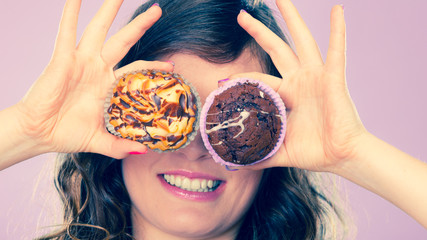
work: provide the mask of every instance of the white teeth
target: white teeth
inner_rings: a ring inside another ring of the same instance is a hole
[[[168,182],[171,185],[175,186],[188,191],[199,192],[206,192],[213,191],[214,186],[216,188],[220,183],[220,181],[213,180],[199,179],[192,179],[181,176],[170,175],[164,174],[163,177],[167,183]]]
[[[182,184],[181,188],[186,189],[190,189],[191,183],[190,179],[186,178],[184,178],[182,182]],[[172,182],[171,185],[173,185]]]
[[[175,180],[175,186],[180,187],[182,183],[182,181],[180,177],[176,177]]]
[[[196,179],[192,181],[191,182],[191,188],[192,190],[196,190],[200,189],[200,181]]]

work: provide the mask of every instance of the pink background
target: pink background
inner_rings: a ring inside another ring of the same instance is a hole
[[[425,27],[427,18],[424,11],[427,7],[426,0],[413,0],[408,2],[392,0],[340,0],[293,0],[306,21],[324,54],[327,48],[329,29],[329,9],[335,4],[344,3],[348,32],[348,65],[347,76],[350,92],[365,126],[376,135],[414,156],[425,160],[427,155],[427,115],[426,110],[427,96],[424,92],[427,87],[426,59],[427,53],[427,31]],[[40,0],[38,1],[2,1],[0,19],[0,70],[2,74],[1,84],[3,91],[1,98],[0,110],[19,101],[49,61],[64,1],[52,0]],[[53,223],[52,219],[58,209],[51,183],[51,176],[54,154],[47,154],[16,165],[0,172],[0,239],[30,239],[37,233],[50,230],[43,227]],[[357,239],[427,239],[427,231],[403,212],[383,199],[343,179],[343,184],[347,193],[353,217],[358,227]],[[79,34],[101,4],[101,0],[88,0],[83,3],[79,25]],[[124,3],[111,32],[116,32],[127,20],[141,1],[129,0]]]

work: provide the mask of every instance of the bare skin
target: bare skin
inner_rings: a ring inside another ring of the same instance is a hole
[[[316,43],[307,27],[290,0],[278,0],[277,5],[287,25],[296,48],[295,52],[266,27],[245,12],[239,13],[238,22],[264,49],[272,58],[283,79],[260,73],[245,73],[233,75],[229,78],[248,76],[262,80],[271,86],[280,94],[288,108],[288,118],[286,138],[279,152],[269,160],[245,169],[258,169],[289,166],[315,171],[333,172],[352,181],[392,202],[427,228],[427,194],[425,190],[427,181],[427,164],[408,155],[374,136],[365,129],[358,115],[347,89],[345,75],[345,21],[342,7],[336,6],[332,9],[330,41],[326,60],[322,59]],[[104,43],[107,32],[122,2],[115,0],[106,0],[97,14],[88,26],[80,42],[76,45],[76,27],[81,0],[68,0],[65,7],[52,59],[42,74],[24,98],[17,104],[0,112],[5,127],[0,130],[1,139],[8,139],[0,144],[0,170],[45,152],[96,152],[116,158],[125,158],[132,152],[146,153],[146,147],[138,143],[114,137],[105,131],[102,116],[104,99],[116,76],[127,69],[150,68],[172,71],[173,65],[166,62],[149,62],[139,61],[115,72],[112,68],[126,53],[129,49],[161,15],[161,9],[157,6],[152,7]]]
[[[288,27],[296,47],[296,54],[286,44],[266,27],[243,11],[239,16],[238,20],[240,24],[264,49],[271,56],[283,79],[257,73],[237,74],[229,78],[247,76],[262,80],[271,85],[281,96],[289,110],[286,137],[284,142],[278,153],[270,159],[257,165],[245,168],[257,169],[261,168],[290,166],[315,171],[322,171],[335,173],[352,181],[385,198],[409,214],[427,229],[427,208],[424,203],[427,199],[426,185],[427,181],[427,164],[406,154],[369,133],[362,124],[347,89],[345,77],[346,56],[345,21],[342,7],[336,5],[331,11],[331,29],[329,47],[325,61],[323,61],[316,43],[307,27],[290,0],[278,0],[277,4]]]
[[[1,112],[0,116],[5,116],[7,128],[2,130],[1,136],[14,136],[0,146],[1,157],[0,170],[21,161],[46,152],[96,152],[116,158],[124,158],[131,152],[146,153],[146,147],[139,143],[114,137],[105,130],[103,116],[105,98],[117,75],[129,69],[142,68],[154,68],[167,71],[173,71],[173,64],[165,62],[149,62],[139,61],[114,72],[113,67],[120,61],[130,48],[161,16],[161,8],[155,6],[134,20],[104,43],[106,35],[123,1],[107,0],[87,27],[80,42],[76,45],[76,33],[78,16],[81,0],[69,0],[66,4],[61,21],[53,54],[51,60],[44,71],[21,101],[15,105]]]

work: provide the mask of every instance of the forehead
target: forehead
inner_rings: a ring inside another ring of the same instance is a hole
[[[175,67],[174,72],[179,74],[192,83],[197,90],[203,103],[208,94],[218,88],[217,81],[223,79],[228,78],[234,74],[238,74],[248,72],[262,72],[262,68],[257,58],[252,55],[249,51],[245,51],[239,58],[232,62],[223,64],[217,64],[208,62],[194,55],[180,54],[175,54],[166,59],[161,59],[175,62]]]

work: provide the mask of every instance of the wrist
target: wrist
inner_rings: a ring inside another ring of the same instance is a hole
[[[31,119],[22,111],[20,103],[15,105],[1,111],[0,116],[3,121],[3,127],[0,131],[0,137],[7,140],[0,146],[0,154],[1,158],[0,163],[0,170],[24,160],[44,153],[49,152],[48,148],[39,142],[34,136],[27,131],[27,124],[29,127]]]
[[[39,130],[34,126],[36,121],[36,117],[31,114],[31,110],[28,106],[27,108],[21,101],[15,105],[9,108],[10,112],[9,113],[9,117],[12,118],[15,125],[12,130],[17,133],[15,133],[17,140],[18,138],[23,142],[37,142],[37,139],[40,134],[38,132]]]
[[[366,131],[366,134],[361,135],[352,157],[342,161],[332,172],[353,182],[373,192],[381,195],[381,189],[385,187],[385,186],[390,187],[387,183],[393,176],[393,172],[396,172],[397,164],[393,165],[392,159],[399,159],[399,157],[402,152],[370,133]],[[383,179],[387,179],[385,183]]]
[[[31,106],[28,106],[21,101],[12,107],[12,115],[15,119],[17,127],[16,128],[17,133],[21,136],[23,141],[28,142],[32,142],[41,148],[45,149],[46,153],[53,150],[49,148],[50,141],[46,137],[47,128],[45,124],[48,120],[40,118]]]
[[[427,227],[427,209],[419,206],[424,206],[427,198],[427,193],[424,189],[427,181],[427,164],[411,156],[371,134],[367,134],[362,139],[357,150],[357,154],[352,158],[342,162],[338,167],[334,169],[335,173],[372,192],[377,194],[402,209],[425,227]]]
[[[354,174],[355,170],[366,167],[367,159],[371,159],[366,155],[373,151],[381,142],[377,137],[366,131],[361,134],[357,136],[357,137],[353,143],[353,147],[350,153],[346,154],[344,158],[340,159],[338,162],[330,171],[331,172],[346,178],[349,178],[348,175]]]

